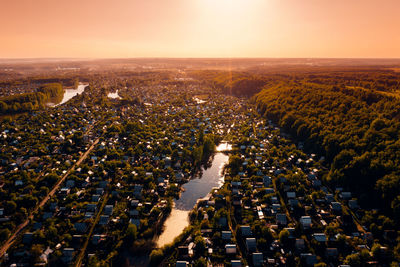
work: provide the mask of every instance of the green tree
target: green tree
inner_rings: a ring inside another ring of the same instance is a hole
[[[5,229],[1,229],[0,232],[0,242],[2,242],[8,239],[8,236],[9,238],[11,232],[6,228]]]
[[[137,238],[137,229],[136,225],[130,223],[127,228],[126,233],[126,240],[129,244],[133,244],[131,243],[134,242]]]
[[[164,254],[162,250],[160,249],[154,249],[156,250],[152,250],[150,254],[150,265],[153,266],[158,266],[158,265],[164,257]]]
[[[284,229],[279,233],[279,239],[280,243],[284,244],[288,244],[287,243],[289,239],[289,236],[290,234],[288,230]]]
[[[206,244],[204,238],[201,236],[196,236],[196,238],[194,240],[195,246],[196,244],[196,253],[199,255],[203,255],[203,252],[204,254],[206,248]]]
[[[7,112],[8,110],[8,106],[5,102],[1,101],[0,102],[0,113],[4,113],[3,114]]]

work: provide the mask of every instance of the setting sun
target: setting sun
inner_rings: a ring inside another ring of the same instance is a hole
[[[400,0],[32,0],[0,0],[0,266],[175,267],[229,266],[234,267],[291,266],[324,267],[367,266],[400,267]]]
[[[34,1],[22,0],[3,3],[1,11],[0,22],[3,26],[0,38],[0,57],[173,57],[400,57],[400,38],[398,32],[400,25],[400,18],[397,13],[400,8],[400,3],[396,0],[388,0],[378,6],[374,0],[359,1],[325,1],[309,0],[305,1],[251,0],[171,0],[155,1],[121,0],[111,3],[105,0],[69,1],[56,1],[42,0]]]

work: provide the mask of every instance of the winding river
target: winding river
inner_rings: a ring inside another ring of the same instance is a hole
[[[223,141],[217,148],[217,151],[214,155],[210,167],[202,170],[201,176],[192,178],[189,182],[183,185],[184,190],[179,199],[174,201],[174,206],[169,217],[167,219],[164,224],[165,225],[164,230],[157,240],[157,246],[160,247],[169,244],[183,231],[185,227],[189,225],[189,213],[194,207],[198,200],[206,197],[214,187],[221,187],[224,182],[222,172],[224,165],[228,162],[229,156],[222,152],[231,150],[231,145]]]
[[[84,90],[87,85],[88,87],[88,84],[79,83],[78,87],[75,89],[65,89],[64,96],[63,94],[63,99],[58,103],[57,104],[53,103],[48,103],[47,105],[51,107],[54,107],[65,103],[71,99],[75,96],[82,93]]]

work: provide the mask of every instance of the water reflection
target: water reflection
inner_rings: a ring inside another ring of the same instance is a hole
[[[202,170],[200,177],[193,178],[187,183],[183,185],[184,190],[178,200],[175,200],[174,207],[172,210],[170,215],[165,222],[165,230],[159,237],[157,241],[158,247],[161,247],[172,242],[176,236],[180,234],[189,223],[188,217],[189,213],[194,207],[198,200],[206,197],[214,187],[222,187],[224,180],[222,172],[224,165],[228,162],[229,156],[223,152],[219,152],[214,155],[209,168]],[[230,144],[223,142],[216,149],[216,151],[228,151],[232,148]]]
[[[64,96],[63,94],[63,99],[58,103],[57,104],[53,103],[48,103],[47,105],[51,107],[54,107],[65,103],[75,96],[82,93],[84,90],[87,85],[88,87],[88,84],[79,83],[78,87],[75,89],[65,89]]]
[[[116,99],[121,99],[121,98],[118,93],[118,89],[115,93],[108,93],[107,97],[109,98]]]

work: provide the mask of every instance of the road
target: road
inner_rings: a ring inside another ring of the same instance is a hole
[[[97,213],[94,221],[92,224],[86,239],[84,244],[77,258],[76,263],[74,266],[79,267],[82,265],[82,262],[85,255],[85,252],[87,248],[88,244],[93,233],[94,229],[98,223],[103,210],[109,198],[110,194],[108,193],[107,193],[104,198],[102,202],[101,206]]]
[[[84,161],[95,146],[99,141],[98,137],[89,148],[78,160],[62,177],[56,184],[48,194],[40,202],[29,215],[26,220],[17,227],[14,232],[8,240],[4,243],[0,249],[0,257],[1,259],[11,245],[15,242],[18,236],[23,233],[23,231],[25,228],[34,217],[38,210],[43,207],[52,196],[56,193],[60,186],[65,180],[72,171]]]

